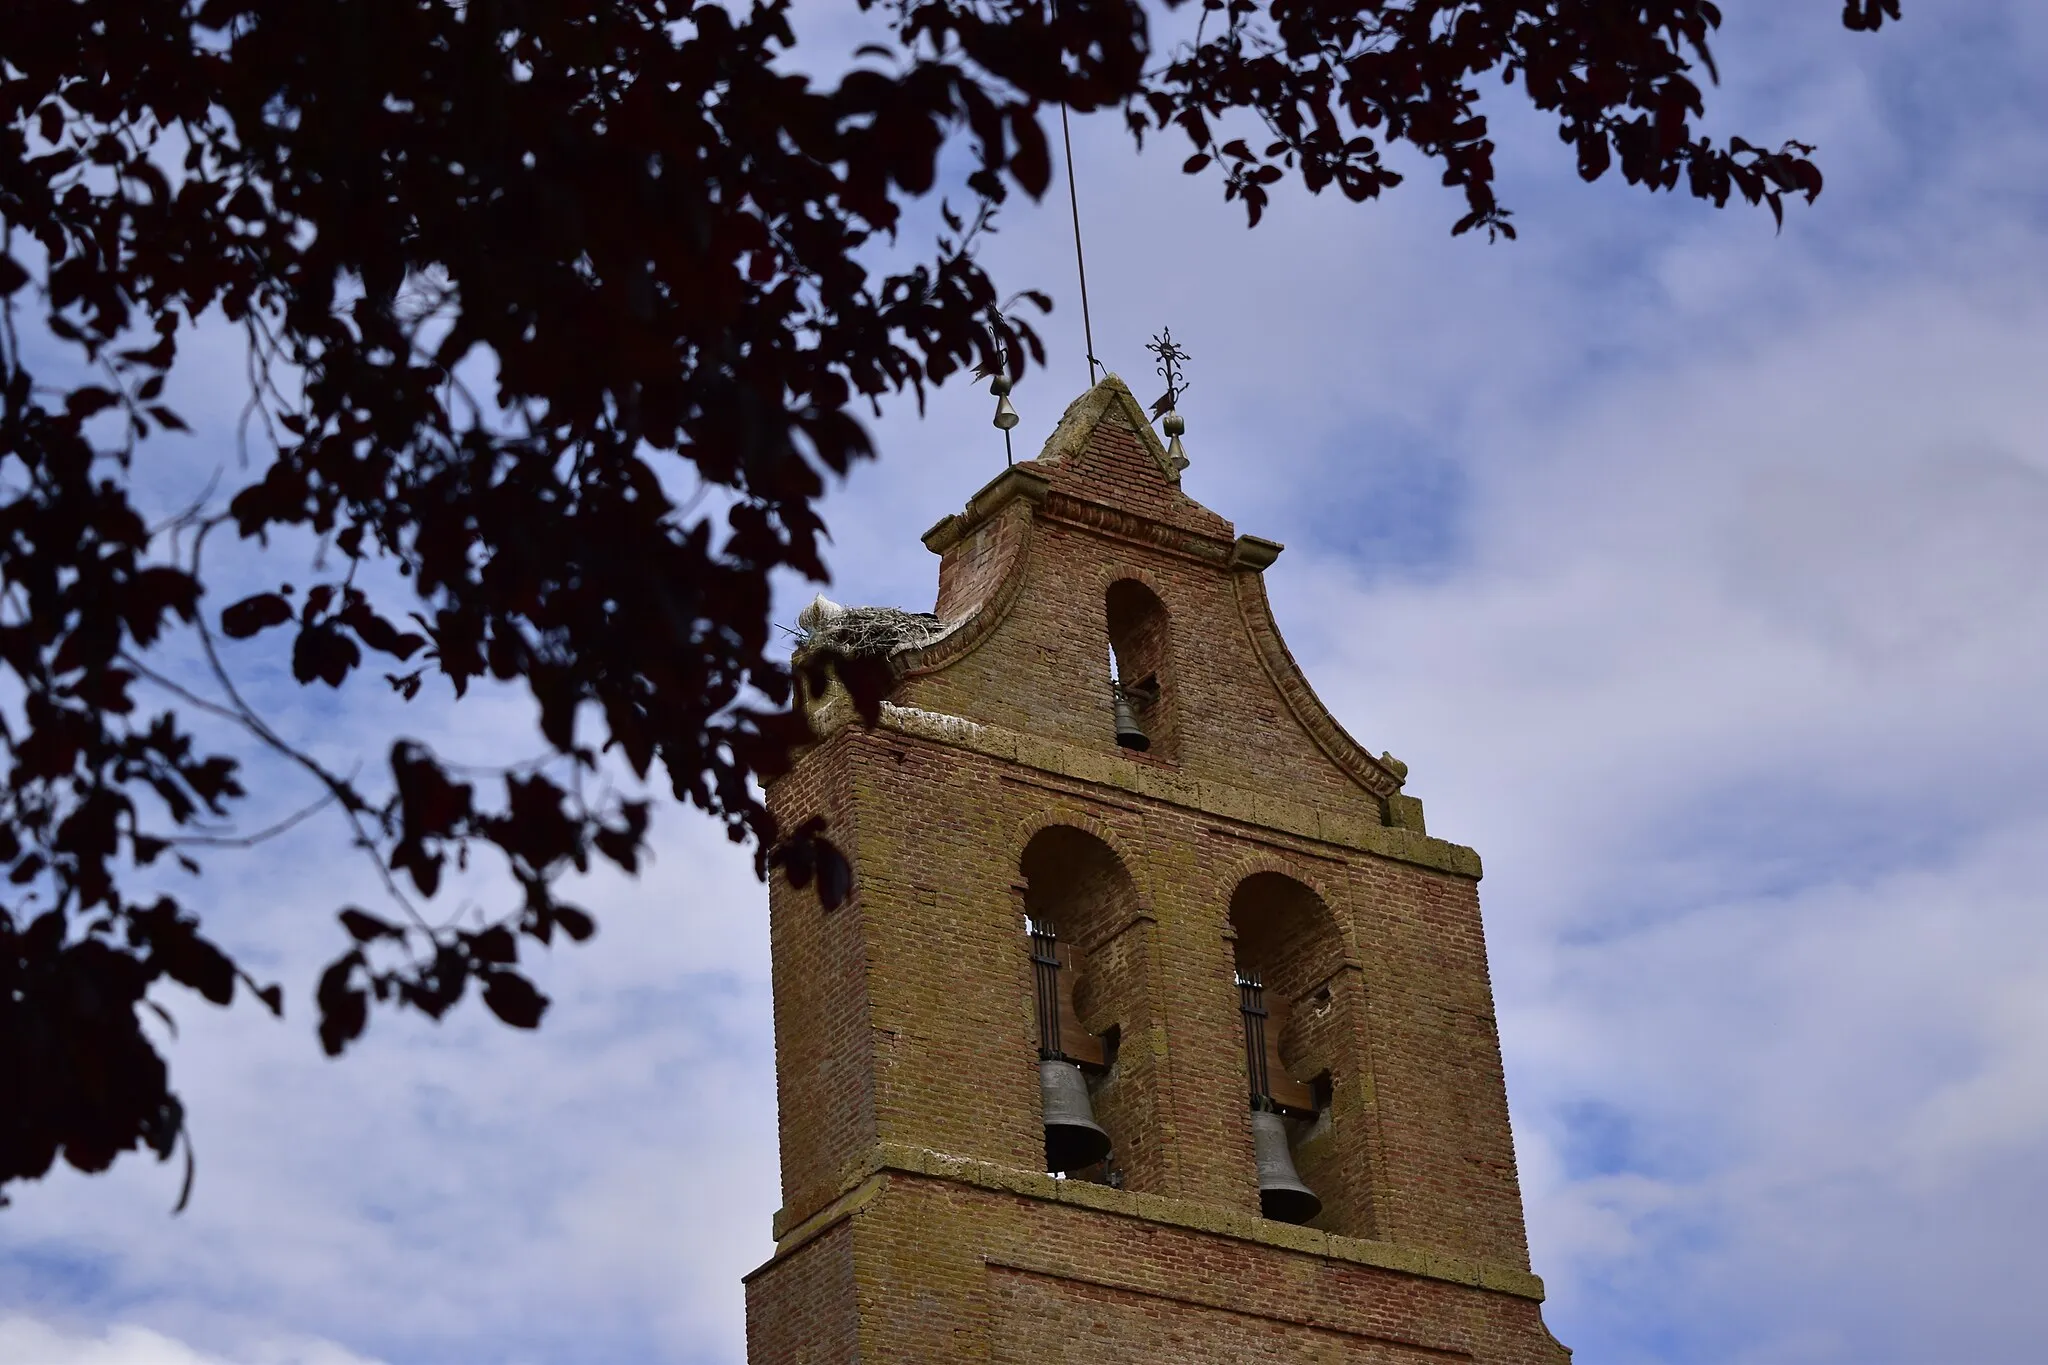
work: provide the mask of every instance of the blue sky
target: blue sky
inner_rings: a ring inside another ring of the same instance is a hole
[[[1254,233],[1174,156],[1134,157],[1111,119],[1074,126],[1098,351],[1150,398],[1144,339],[1165,323],[1192,353],[1187,489],[1248,531],[1289,545],[1268,579],[1282,627],[1318,689],[1361,742],[1409,761],[1433,831],[1477,847],[1532,1244],[1553,1330],[1587,1362],[2023,1362],[2048,1342],[2048,1300],[2032,1282],[2048,1175],[2048,395],[2048,9],[2019,0],[1913,0],[1905,24],[1874,39],[1842,33],[1832,0],[1729,2],[1716,128],[1818,142],[1829,188],[1774,235],[1767,215],[1578,180],[1551,132],[1503,104],[1495,119],[1518,244],[1448,238],[1457,204],[1425,173],[1375,207],[1285,197]],[[741,1274],[765,1257],[776,1195],[764,903],[743,858],[687,812],[667,813],[649,875],[589,885],[601,936],[542,968],[557,1005],[539,1037],[513,1036],[470,1011],[440,1027],[387,1018],[340,1064],[319,1057],[304,990],[335,939],[331,906],[370,887],[324,824],[208,874],[226,936],[296,991],[286,1023],[181,1003],[173,1074],[192,1106],[201,1169],[193,1209],[173,1220],[178,1171],[126,1161],[110,1178],[47,1180],[0,1218],[0,1359],[64,1365],[741,1361]],[[935,568],[916,536],[1001,468],[987,394],[956,385],[877,424],[884,456],[830,498],[838,599],[927,607]],[[1017,386],[1019,450],[1034,448],[1085,381],[1063,199],[1007,210],[988,257],[1007,281],[1053,292],[1050,366]],[[313,697],[272,681],[264,693],[284,723],[344,755],[396,723],[481,759],[526,719],[516,698],[396,712],[371,689]],[[162,454],[169,488],[227,462],[239,369],[230,344],[188,395],[202,435]]]

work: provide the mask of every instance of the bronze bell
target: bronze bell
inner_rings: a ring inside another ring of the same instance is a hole
[[[1323,1206],[1319,1197],[1301,1182],[1293,1163],[1284,1119],[1277,1113],[1255,1109],[1250,1116],[1262,1213],[1266,1218],[1293,1224],[1305,1223],[1317,1216]]]
[[[1111,1150],[1111,1136],[1094,1121],[1086,1080],[1078,1066],[1062,1060],[1040,1060],[1040,1072],[1047,1171],[1068,1172],[1099,1163]]]
[[[1116,744],[1120,747],[1140,752],[1148,751],[1150,745],[1149,738],[1139,724],[1134,707],[1126,691],[1120,686],[1115,686],[1113,696]]]
[[[992,382],[991,391],[999,400],[993,420],[993,426],[1007,432],[1019,425],[1020,417],[1009,396],[1013,385],[1007,374],[997,374]]]

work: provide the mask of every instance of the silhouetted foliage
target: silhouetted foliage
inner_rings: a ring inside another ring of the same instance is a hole
[[[1043,352],[973,256],[995,204],[1047,188],[1049,109],[1120,109],[1138,141],[1174,133],[1255,224],[1283,179],[1367,200],[1399,182],[1381,153],[1399,142],[1438,162],[1466,205],[1453,230],[1510,234],[1477,81],[1495,72],[1556,118],[1582,173],[1770,208],[1822,184],[1800,143],[1773,150],[1695,133],[1717,8],[1704,0],[1622,5],[1593,0],[1203,0],[1193,40],[1155,51],[1146,11],[1129,0],[905,0],[842,77],[814,80],[789,69],[798,16],[785,2],[698,6],[649,0],[8,0],[0,35],[0,652],[7,781],[0,800],[0,1183],[43,1175],[58,1156],[93,1172],[135,1146],[170,1155],[184,1118],[138,1010],[165,976],[223,1006],[241,982],[278,1013],[279,988],[256,986],[149,873],[326,814],[375,862],[389,904],[340,910],[342,949],[315,989],[322,1046],[337,1054],[364,1031],[374,1001],[442,1016],[471,985],[506,1024],[536,1027],[548,1002],[520,971],[521,940],[588,939],[595,921],[556,895],[563,874],[601,859],[633,872],[646,842],[648,802],[582,792],[605,750],[711,815],[831,906],[851,893],[851,870],[815,823],[781,840],[750,785],[781,770],[806,731],[771,645],[769,576],[783,568],[823,580],[817,501],[827,480],[874,452],[852,405]],[[367,670],[404,697],[489,677],[529,690],[551,758],[467,782],[420,742],[397,737],[377,781],[331,769],[278,733],[238,690],[215,637],[272,641],[300,683],[340,689]],[[161,398],[184,338],[209,313],[245,331],[251,376],[246,483],[162,526],[146,525],[133,486],[141,442],[187,425]],[[251,834],[219,823],[265,802],[229,758],[197,747],[195,719],[230,724],[311,774],[324,800]],[[263,539],[295,529],[319,542],[314,579],[207,606],[208,535]],[[964,138],[970,200],[918,264],[876,269],[910,202],[939,189],[941,148]],[[447,866],[495,850],[514,892],[501,914],[455,922],[426,914]],[[208,680],[166,672],[157,644],[174,631],[193,637]],[[1897,0],[1849,0],[1845,25],[1869,30],[1899,15]],[[870,669],[847,679],[870,717],[890,680]],[[719,524],[670,491],[694,482],[719,492]]]

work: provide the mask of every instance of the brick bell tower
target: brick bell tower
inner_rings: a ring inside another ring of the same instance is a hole
[[[1245,535],[1180,492],[1178,468],[1121,380],[1111,376],[1075,401],[1038,457],[1010,468],[923,537],[941,559],[934,615],[818,605],[805,614],[815,642],[889,657],[897,681],[877,727],[862,726],[842,692],[813,701],[818,740],[768,794],[786,828],[821,815],[854,868],[854,892],[833,911],[776,875],[770,891],[782,1188],[775,1255],[746,1280],[751,1365],[976,1361],[1132,1365],[1221,1362],[1566,1362],[1539,1315],[1543,1286],[1529,1268],[1471,850],[1429,836],[1399,761],[1364,751],[1318,701],[1277,632],[1262,580],[1282,546]]]

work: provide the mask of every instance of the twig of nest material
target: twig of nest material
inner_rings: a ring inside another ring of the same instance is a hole
[[[901,651],[919,648],[941,635],[946,628],[938,616],[931,613],[916,613],[888,607],[846,607],[819,596],[799,614],[797,654],[825,651],[851,658],[887,657]]]

